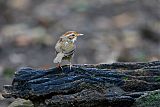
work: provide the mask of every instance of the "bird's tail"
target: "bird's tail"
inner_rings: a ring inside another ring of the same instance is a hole
[[[64,53],[60,53],[62,52],[58,53],[56,57],[53,62],[56,63],[60,63],[61,62],[63,57],[64,57]]]

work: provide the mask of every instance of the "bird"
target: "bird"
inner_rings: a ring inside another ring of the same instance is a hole
[[[79,33],[75,31],[68,31],[61,36],[60,37],[55,46],[56,56],[53,61],[53,62],[57,64],[57,68],[58,67],[62,69],[61,64],[62,60],[67,60],[69,61],[70,71],[72,66],[72,65],[71,61],[75,52],[76,47],[75,43],[77,39],[78,36],[85,35],[80,33]]]

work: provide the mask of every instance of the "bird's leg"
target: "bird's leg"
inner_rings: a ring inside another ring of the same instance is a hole
[[[70,71],[72,68],[72,62],[71,58],[68,60],[69,62]]]
[[[71,71],[72,66],[71,59],[69,65]]]
[[[59,62],[57,65],[57,67],[63,70]]]

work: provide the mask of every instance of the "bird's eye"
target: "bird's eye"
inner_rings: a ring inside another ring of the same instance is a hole
[[[73,34],[69,35],[72,36],[76,36]]]

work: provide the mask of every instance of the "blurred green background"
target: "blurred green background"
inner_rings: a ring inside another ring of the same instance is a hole
[[[15,70],[21,67],[26,66],[30,66],[36,68],[45,68],[54,67],[53,60],[55,56],[54,50],[54,46],[59,37],[64,33],[69,30],[74,30],[81,33],[86,34],[78,38],[77,45],[77,49],[73,61],[74,64],[86,64],[90,63],[94,64],[99,63],[110,63],[120,61],[139,61],[137,62],[159,60],[160,58],[160,0],[0,0],[0,93],[3,91],[2,86],[5,84],[11,84]],[[0,95],[0,99],[1,107],[5,107],[15,99],[5,99]]]

